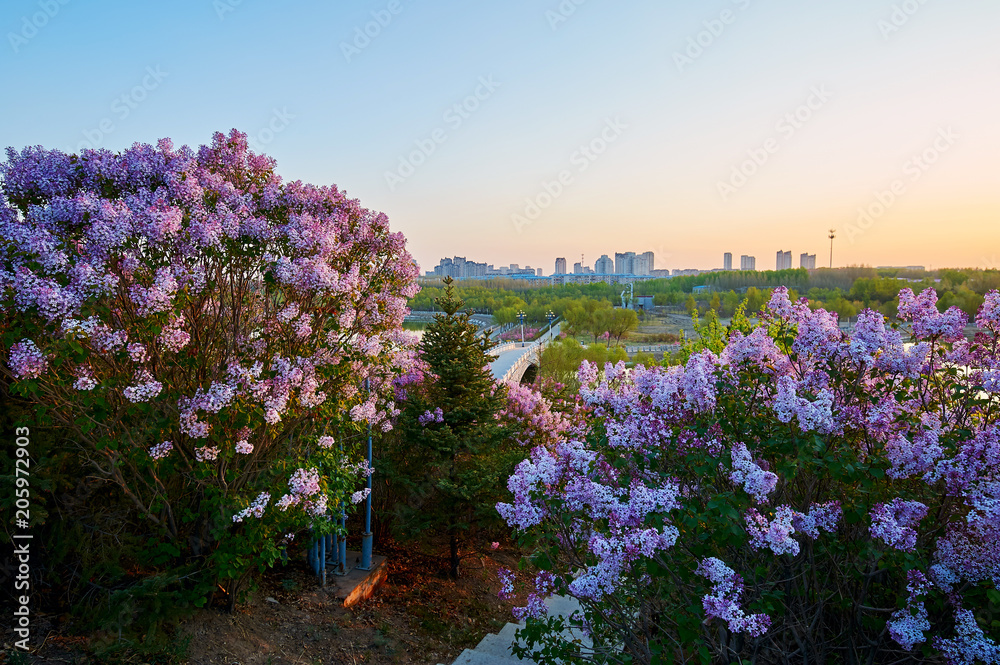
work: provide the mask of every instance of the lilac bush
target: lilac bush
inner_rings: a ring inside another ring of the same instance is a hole
[[[358,484],[353,443],[368,425],[383,431],[392,427],[397,380],[410,372],[413,359],[412,339],[400,330],[417,272],[401,233],[391,233],[386,216],[366,209],[337,188],[281,181],[270,158],[249,152],[245,135],[234,130],[195,151],[163,139],[155,146],[138,144],[120,153],[89,149],[75,155],[37,147],[9,151],[0,168],[0,295],[5,372],[16,391],[43,407],[52,424],[66,428],[100,476],[117,486],[141,516],[185,555],[201,556],[232,597],[249,570],[274,562],[280,540],[300,529],[330,532],[329,509],[346,504]]]
[[[674,662],[893,662],[1000,663],[1000,386],[1000,293],[989,292],[975,322],[979,329],[972,340],[963,335],[968,318],[955,308],[939,312],[934,291],[899,293],[899,324],[889,325],[880,313],[865,310],[851,334],[840,330],[835,316],[789,299],[785,289],[776,290],[759,324],[735,320],[716,348],[691,354],[682,366],[625,369],[624,363],[600,368],[585,362],[579,370],[580,394],[591,414],[589,435],[572,431],[533,451],[508,482],[513,499],[496,507],[534,553],[529,558],[547,591],[579,598],[584,611],[568,619],[547,616],[538,597],[518,613],[531,617],[520,635],[541,662],[669,663]],[[585,648],[559,636],[568,624],[585,631],[593,645]]]

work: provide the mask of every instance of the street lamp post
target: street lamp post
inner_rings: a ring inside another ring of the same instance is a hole
[[[521,329],[521,336],[522,348],[524,345],[524,320],[526,313],[522,310],[518,311],[518,316]]]
[[[549,329],[548,331],[550,338],[552,333],[552,325],[555,315],[551,310],[548,310],[546,314],[548,321],[548,325]]]

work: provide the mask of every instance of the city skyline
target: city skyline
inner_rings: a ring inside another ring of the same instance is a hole
[[[735,268],[733,252],[723,252],[722,265],[705,268],[669,266],[657,265],[654,251],[638,252],[630,251],[625,252],[612,252],[614,259],[607,253],[603,254],[591,265],[585,262],[585,255],[570,268],[569,260],[564,256],[555,258],[552,271],[513,263],[497,265],[457,256],[441,258],[433,269],[423,271],[425,276],[451,276],[457,278],[478,278],[494,276],[511,276],[548,277],[582,275],[620,275],[666,277],[703,272],[742,270],[756,270],[756,256],[744,254],[740,256],[739,268]],[[777,250],[774,270],[789,270],[794,267],[815,270],[820,267],[828,267],[817,264],[817,254],[803,252],[798,255],[798,266],[793,266],[794,253],[790,250]],[[904,267],[923,270],[924,266],[909,265]]]
[[[274,157],[283,179],[335,185],[366,207],[386,213],[424,271],[444,255],[473,255],[496,264],[512,260],[548,269],[556,255],[592,263],[612,245],[649,247],[663,265],[707,269],[719,266],[719,237],[737,253],[768,260],[779,245],[826,259],[826,229],[837,229],[833,265],[1000,266],[1000,170],[994,166],[1000,147],[1000,45],[994,37],[1000,6],[969,0],[933,3],[860,0],[824,4],[722,0],[716,4],[638,1],[628,4],[513,1],[500,4],[375,0],[345,5],[302,0],[285,8],[228,0],[183,0],[165,5],[110,0],[94,5],[58,2],[11,0],[0,17],[7,43],[0,56],[8,87],[34,102],[0,108],[0,147],[44,146],[73,152],[87,146],[116,150],[166,137],[195,149],[234,127],[249,134],[251,148]],[[199,42],[198,50],[177,48],[183,40]]]

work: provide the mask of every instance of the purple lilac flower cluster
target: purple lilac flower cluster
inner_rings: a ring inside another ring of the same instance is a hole
[[[777,475],[769,471],[763,470],[753,459],[745,444],[739,443],[733,446],[731,450],[733,470],[730,474],[730,478],[734,483],[738,484],[759,503],[765,503],[768,499],[768,494],[774,490],[778,481]]]
[[[921,598],[931,587],[924,575],[915,569],[908,572],[908,581],[907,588],[908,594],[907,605],[905,609],[894,612],[891,619],[887,624],[891,637],[905,649],[912,650],[914,646],[926,640],[925,634],[931,627],[926,608]]]
[[[248,493],[260,490],[268,465],[249,464],[249,455],[334,396],[352,406],[349,416],[387,431],[398,413],[394,400],[401,384],[421,378],[414,338],[401,330],[407,299],[417,293],[416,270],[401,233],[392,233],[385,215],[364,208],[336,187],[281,181],[272,159],[250,152],[246,135],[234,130],[195,150],[164,139],[153,145],[136,144],[120,153],[87,149],[75,155],[37,147],[9,151],[0,168],[0,307],[11,330],[25,330],[24,339],[3,351],[0,369],[15,379],[41,379],[67,410],[91,392],[109,404],[152,409],[172,422],[155,436],[171,440],[139,451],[141,461],[162,459],[175,448],[198,463],[230,462]],[[235,414],[263,414],[252,423],[253,434],[232,432]],[[321,499],[292,490],[297,503],[317,512]],[[91,437],[109,436],[110,423],[101,423]]]
[[[741,509],[746,547],[760,555],[799,559],[805,542],[863,529],[871,539],[893,551],[922,553],[929,567],[908,571],[906,606],[893,614],[886,627],[895,642],[908,650],[928,639],[932,624],[940,635],[931,642],[951,663],[994,662],[997,648],[963,607],[959,590],[977,584],[1000,589],[1000,430],[998,397],[990,391],[990,372],[1000,372],[1000,292],[989,291],[975,321],[987,332],[967,341],[962,334],[967,318],[956,309],[939,312],[933,291],[900,293],[901,331],[877,312],[863,311],[852,334],[841,331],[833,315],[790,300],[786,289],[775,289],[761,323],[749,331],[732,331],[722,353],[700,350],[680,366],[627,369],[622,363],[601,368],[584,361],[579,370],[580,394],[596,439],[562,430],[519,465],[507,484],[514,500],[496,505],[501,516],[515,529],[552,534],[551,546],[570,557],[561,574],[571,595],[596,606],[612,594],[641,598],[648,580],[644,565],[668,566],[677,540],[695,536],[669,518],[678,508],[696,512],[701,501],[718,505],[735,484],[753,505]],[[706,615],[726,620],[731,630],[763,634],[769,620],[762,614],[750,620],[739,605],[744,589],[739,576],[715,558],[698,569],[717,586],[704,599]],[[835,473],[853,473],[853,463],[886,473],[865,478],[890,494],[863,519],[854,500],[852,520],[843,525],[842,500],[858,481],[842,481]],[[826,494],[790,494],[800,488],[817,487],[803,469],[810,456],[839,487]],[[933,593],[953,609],[954,631],[930,618],[923,599]],[[692,473],[687,460],[702,453],[720,470],[718,479],[705,473],[680,483],[677,477]],[[799,457],[790,459],[772,443],[785,437],[796,442]],[[761,507],[776,496],[783,503],[768,511]],[[540,421],[540,427],[558,432],[559,424]],[[569,553],[587,552],[586,566]],[[904,345],[906,326],[917,343]],[[929,514],[944,522],[924,523]]]
[[[917,501],[906,501],[898,498],[887,504],[877,504],[872,511],[870,532],[873,538],[877,538],[891,547],[906,551],[913,551],[916,544],[917,534],[915,528],[926,515],[928,510],[927,506]]]
[[[707,616],[724,620],[732,632],[746,632],[753,636],[761,636],[770,628],[771,620],[766,614],[746,614],[740,606],[740,598],[744,589],[742,578],[717,558],[709,557],[701,561],[696,573],[707,578],[713,585],[712,592],[703,598],[703,606]]]
[[[421,426],[426,426],[431,423],[440,423],[444,421],[442,409],[439,407],[432,411],[426,411],[418,417],[418,421]]]
[[[520,445],[554,443],[566,437],[581,437],[585,431],[585,422],[582,411],[577,403],[568,409],[557,410],[554,405],[537,386],[512,382],[507,385],[507,406],[498,415],[498,419],[502,420],[510,429],[515,431],[514,438]]]

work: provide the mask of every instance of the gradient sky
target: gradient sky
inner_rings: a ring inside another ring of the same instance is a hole
[[[721,268],[723,252],[756,255],[758,268],[773,268],[776,250],[818,253],[820,266],[828,262],[827,228],[838,229],[833,264],[1000,267],[1000,4],[993,0],[715,0],[706,2],[577,0],[430,1],[182,0],[155,3],[120,0],[4,0],[0,14],[3,100],[0,104],[0,147],[36,144],[75,152],[85,142],[114,150],[164,137],[193,146],[209,142],[213,132],[239,128],[276,161],[284,179],[337,185],[368,207],[386,212],[425,271],[444,256],[542,267],[548,275],[557,256],[592,264],[601,253],[654,250],[657,268]],[[406,178],[386,182],[420,145],[435,147]],[[545,205],[528,224],[517,224],[531,200]],[[746,182],[730,178],[755,152],[761,164],[745,164]],[[453,108],[478,92],[463,115]],[[723,197],[718,183],[740,184]],[[578,152],[592,141],[601,154]],[[877,213],[859,221],[859,208]]]

